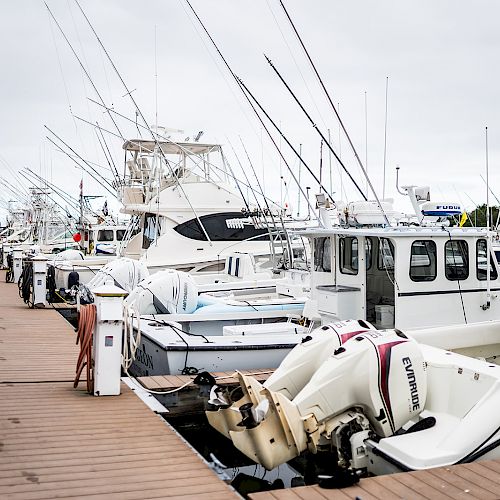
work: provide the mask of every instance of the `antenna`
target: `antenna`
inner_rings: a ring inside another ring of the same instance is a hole
[[[389,77],[386,77],[386,82],[385,105],[385,115],[384,138],[384,145],[383,168],[383,199],[385,199],[386,172],[386,149],[387,143],[387,127],[388,105],[388,85]]]
[[[490,231],[490,217],[489,194],[489,174],[488,141],[488,128],[486,125],[485,130],[485,156],[486,178],[486,210],[487,208],[486,225],[487,236],[486,240],[487,244],[486,255],[486,271],[487,273],[486,278],[487,284],[486,303],[482,305],[482,309],[486,310],[490,308],[491,301],[490,265],[491,267],[490,260],[491,244],[490,240],[491,236]]]
[[[364,92],[365,115],[365,168],[367,176],[368,176],[368,108],[367,95],[367,91]],[[369,195],[369,191],[368,180],[366,183],[366,190],[367,198]]]

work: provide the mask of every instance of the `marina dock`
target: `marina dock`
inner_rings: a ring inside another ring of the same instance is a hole
[[[75,345],[76,336],[72,328],[57,311],[50,307],[43,310],[31,310],[21,301],[16,284],[7,284],[1,272],[0,279],[0,498],[35,499],[62,497],[82,497],[131,499],[138,498],[187,498],[221,499],[238,498],[237,494],[219,478],[185,441],[162,419],[148,408],[132,391],[122,384],[122,395],[114,397],[94,397],[86,394],[83,382],[75,391],[73,380],[79,347]]]
[[[72,387],[78,348],[75,333],[70,324],[52,307],[41,310],[29,309],[20,299],[16,285],[4,283],[3,275],[0,284],[0,498],[23,499],[48,499],[56,497],[93,498],[101,497],[122,499],[157,498],[187,499],[192,498],[214,499],[239,498],[238,494],[218,478],[198,454],[158,415],[151,410],[123,383],[121,395],[116,397],[94,397],[87,394],[82,382],[77,390]],[[490,461],[362,479],[357,485],[341,489],[322,489],[318,485],[250,494],[252,500],[314,500],[439,499],[500,499],[500,461]],[[194,376],[141,377],[142,384],[153,389],[165,390],[180,387]],[[232,384],[236,382],[232,372],[215,373],[221,384]],[[254,370],[258,379],[264,381],[273,370]]]

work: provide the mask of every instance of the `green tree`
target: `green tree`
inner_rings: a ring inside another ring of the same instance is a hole
[[[478,206],[472,211],[467,213],[468,217],[467,221],[465,222],[464,227],[469,227],[473,226],[478,227],[486,227],[486,203]],[[490,206],[490,225],[494,228],[497,224],[500,207],[498,206]],[[460,220],[460,217],[451,219],[451,225],[455,226],[459,224]]]

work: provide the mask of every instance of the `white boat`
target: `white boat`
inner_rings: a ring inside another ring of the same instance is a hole
[[[127,141],[123,146],[127,156],[126,166],[128,173],[120,190],[120,199],[124,205],[122,211],[135,217],[137,232],[120,252],[122,256],[143,260],[151,272],[168,268],[192,272],[190,273],[222,271],[227,254],[237,251],[254,255],[258,267],[265,266],[270,268],[275,264],[271,258],[274,253],[281,253],[286,242],[280,222],[281,214],[270,215],[278,208],[273,204],[269,213],[264,214],[260,207],[251,204],[244,198],[241,184],[237,185],[220,145],[211,143],[162,141],[136,139]],[[302,250],[297,246],[294,251]]]
[[[290,322],[285,325],[275,323],[287,318],[296,318],[302,315],[307,296],[307,288],[301,280],[302,274],[295,281],[289,278],[258,281],[242,281],[239,288],[233,287],[233,281],[197,285],[194,277],[180,271],[164,270],[154,274],[139,283],[126,299],[125,359],[132,375],[149,375],[191,373],[201,371],[221,371],[239,368],[275,367],[301,338],[301,334],[309,332],[309,327]],[[297,295],[285,295],[286,290],[293,290]]]
[[[56,289],[69,289],[76,279],[77,283],[86,284],[98,273],[101,268],[111,261],[117,258],[117,252],[127,232],[129,226],[125,224],[98,223],[86,228],[82,231],[83,235],[82,244],[73,249],[63,250],[51,256],[49,264],[54,268],[55,280]]]
[[[401,471],[417,470],[500,457],[500,417],[496,409],[500,403],[500,367],[475,359],[417,343],[398,330],[378,331],[370,328],[352,334],[359,326],[352,323],[336,324],[314,332],[292,351],[272,376],[262,385],[251,377],[240,375],[240,387],[244,397],[235,402],[217,386],[212,388],[211,411],[206,412],[210,423],[230,439],[240,451],[269,470],[307,451],[315,453],[321,450],[331,452],[333,466],[360,474],[383,474]]]

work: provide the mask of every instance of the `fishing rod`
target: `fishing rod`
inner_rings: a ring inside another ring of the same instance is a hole
[[[391,225],[379,200],[375,190],[370,180],[358,154],[343,122],[315,65],[305,45],[282,0],[279,0],[282,8],[299,42],[328,100],[346,137],[358,163],[375,198],[379,208],[389,226]],[[344,169],[345,171],[345,168],[336,154],[334,152],[334,155]],[[319,132],[319,128],[315,127],[318,132]],[[363,193],[363,197],[366,201],[366,198]]]
[[[275,256],[273,243],[273,235],[265,214],[259,202],[255,189],[251,188],[251,191],[254,197],[255,201],[257,205],[258,212],[263,216],[265,223],[269,235],[270,243],[271,257],[274,261]],[[231,142],[228,140],[242,172],[243,172],[248,184],[250,184],[248,177],[244,168],[234,147]],[[245,200],[249,214],[251,212],[248,204]],[[242,197],[243,195],[240,188],[240,190]]]
[[[110,181],[100,173],[85,159],[79,154],[68,144],[59,136],[46,125],[43,126],[54,136],[67,148],[90,169],[94,174],[98,176],[101,180],[100,182],[105,182],[112,190],[114,187]],[[48,136],[47,139],[57,146]],[[69,155],[72,160],[76,162],[76,160]],[[88,173],[90,172],[85,169]],[[59,149],[61,149],[59,145]]]
[[[281,231],[277,230],[276,222],[274,217],[266,200],[266,206],[268,210],[274,227],[277,231],[277,234],[279,238],[283,254],[284,250],[283,237]],[[292,263],[293,257],[292,251],[289,239],[285,229],[281,209],[278,213],[283,230],[287,236],[286,238],[288,251],[289,251],[290,264]],[[249,163],[251,168],[253,172],[260,190],[262,191],[262,187],[258,178],[256,174],[255,168],[254,168],[247,150],[240,136],[241,142]]]
[[[244,88],[242,80],[235,74],[227,61],[195,10],[192,6],[189,0],[186,0],[186,2],[204,31],[231,75],[259,121],[285,164],[306,201],[315,214],[314,210],[306,194],[298,182],[290,166],[283,155],[279,147],[259,114],[253,104]],[[314,173],[311,171],[302,158],[300,158],[301,162],[305,165],[309,172],[315,177]],[[282,136],[290,147],[291,143],[282,134]],[[320,225],[323,225],[320,217],[316,216],[317,219]]]
[[[64,207],[53,198],[49,193],[45,193],[45,194],[50,201],[51,201],[65,212],[67,218],[72,218],[76,219],[75,214],[72,214],[68,212],[67,208]],[[27,173],[20,172],[21,175],[32,184],[35,188],[37,187],[33,180],[29,178],[26,174]],[[60,220],[66,225],[65,221],[62,218],[61,214],[57,214]],[[90,223],[91,222],[87,217],[87,221]]]
[[[42,178],[30,169],[26,168],[27,172],[29,172],[36,180],[45,182],[55,193],[58,196],[68,205],[74,210],[77,216],[80,216],[80,208],[79,201],[71,196],[67,193],[59,188],[54,184],[49,182]],[[91,209],[91,213],[96,216],[99,216],[96,212]],[[69,211],[65,208],[58,204],[66,213]],[[90,219],[86,217],[89,223],[91,223]],[[56,204],[57,202],[51,198]],[[75,213],[71,216],[75,217]]]
[[[103,142],[104,138],[101,139],[99,135],[98,129],[94,129],[97,138],[102,151],[108,164],[109,168],[113,171],[113,168],[107,153],[106,151],[107,148],[108,154],[109,152],[109,148],[108,150],[107,145],[106,143],[106,148],[105,150],[104,144]],[[115,179],[115,183],[116,181],[118,184],[119,177],[115,166],[116,174],[117,175],[114,175]],[[114,162],[113,165],[114,167]]]
[[[246,96],[250,105],[272,143],[278,152],[284,163],[305,199],[310,210],[314,213],[319,224],[323,227],[323,222],[319,216],[315,212],[315,210],[310,201],[309,198],[298,181],[296,177],[278,145],[272,136],[272,135],[262,118],[248,97]],[[293,147],[286,137],[279,129],[271,119],[264,109],[263,109],[250,92],[245,85],[242,80],[236,77],[241,85],[242,90],[245,89],[245,96],[247,91],[259,108],[280,133],[283,138],[292,149]],[[302,158],[300,158],[302,164],[304,164],[310,173],[316,178],[313,172],[309,168]]]
[[[117,193],[112,191],[104,185],[103,186],[102,182],[89,171],[74,158],[61,148],[57,143],[53,141],[50,137],[46,136],[46,137],[58,150],[60,152],[64,154],[74,162],[79,168],[90,176],[116,199],[118,199],[116,194]]]
[[[299,100],[295,94],[277,69],[268,56],[264,54],[265,59],[298,105],[300,109],[301,109],[312,126],[322,139],[327,145],[329,149],[355,186],[364,200],[367,201],[367,197],[366,196],[361,188],[354,179],[342,161],[315,122]],[[319,183],[319,179],[315,176],[315,181]]]
[[[73,206],[78,206],[79,200],[64,191],[51,182],[50,182],[43,178],[35,172],[28,167],[25,167],[25,170],[28,172],[38,180],[45,183],[52,189],[66,202],[75,205]]]
[[[69,155],[56,143],[49,137],[47,136],[48,140],[57,147],[58,147],[60,151],[64,153],[81,168],[87,172],[93,178],[98,182],[111,194],[116,198],[116,192],[110,191],[102,182],[106,183],[110,187],[108,188],[114,189],[114,188],[110,181],[103,176],[86,160],[80,155],[60,137],[48,127],[45,124],[44,127],[52,134],[66,147],[90,169],[95,175],[101,179],[100,181],[78,162],[74,158]]]
[[[42,182],[46,182],[41,178],[28,169],[19,173],[34,187],[37,187],[37,183]],[[68,214],[72,216],[69,212],[67,208],[64,208],[58,203],[53,199],[49,193],[45,193],[48,198],[62,208]],[[57,192],[53,190],[56,195],[61,197],[63,201],[70,205],[73,210],[77,210],[73,204],[69,203],[67,199],[62,196]],[[52,190],[52,187],[47,182],[46,187]]]
[[[75,0],[75,2],[101,47],[112,67],[126,91],[126,96],[127,94],[135,107],[136,115],[138,115],[146,126],[161,155],[172,175],[175,179],[178,187],[187,201],[208,242],[212,247],[212,242],[197,212],[191,202],[177,176],[170,164],[161,146],[144,116],[141,110],[137,104],[132,94],[114,63],[111,57],[81,6],[78,0]]]
[[[44,3],[51,17],[71,50],[74,56],[78,62],[82,70],[92,86],[96,94],[102,103],[105,104],[105,102],[99,91],[93,81],[90,75],[65,33],[60,25],[46,2],[44,0]],[[121,134],[121,132],[117,124],[109,112],[107,113],[110,118],[117,131]],[[115,176],[115,172],[112,171],[113,176]]]

